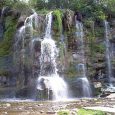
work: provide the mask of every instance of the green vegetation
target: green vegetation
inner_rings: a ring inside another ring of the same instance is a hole
[[[63,43],[61,41],[59,44],[60,51],[59,49],[59,56],[61,60],[64,61],[65,49],[65,47]],[[60,62],[62,63],[64,62]]]
[[[55,22],[54,20],[55,24],[54,22],[54,28],[57,28],[59,33],[63,32],[62,31],[62,12],[59,10],[55,10],[54,9],[53,14],[55,18]]]
[[[70,112],[65,110],[61,110],[63,111],[59,111],[58,114],[59,115],[70,115]]]
[[[76,66],[75,63],[70,63],[69,68],[67,70],[67,74],[66,72],[67,76],[71,77],[75,77],[77,74]]]
[[[78,11],[85,15],[85,17],[90,18],[92,18],[94,20],[98,19],[100,20],[104,20],[106,18],[107,12],[112,12],[113,16],[115,12],[114,5],[115,7],[115,0],[101,0],[98,2],[97,3],[93,0],[65,0],[67,1],[63,0],[47,0],[49,1],[41,0],[30,0],[29,3],[33,8],[39,11],[40,10],[47,9],[45,10],[60,9],[70,9],[74,11]]]
[[[93,110],[81,109],[80,109],[77,114],[80,115],[106,115],[106,113],[101,111],[99,111],[95,110],[97,111]]]
[[[105,46],[103,44],[102,44],[95,45],[95,49],[94,47],[95,50],[93,51],[98,52],[102,54],[103,54],[105,50]]]
[[[10,16],[9,16],[5,18],[4,17],[5,26],[5,30],[4,34],[3,39],[0,43],[0,55],[1,57],[11,54],[11,52],[13,47],[12,43],[13,45],[13,39],[15,34],[17,22],[17,19],[14,18],[16,17],[12,15]],[[0,8],[6,7],[8,6],[10,8],[15,11],[16,9],[16,12],[20,12],[22,14],[28,15],[30,13],[30,9],[28,5],[24,2],[16,0],[1,0],[0,3]]]
[[[31,7],[29,5],[22,1],[18,1],[14,3],[13,4],[12,8],[24,15],[30,15],[32,12]]]
[[[16,19],[12,19],[12,17],[7,17],[5,25],[6,26],[6,30],[4,34],[4,38],[2,42],[0,42],[0,56],[10,55],[9,54],[11,53],[13,41],[14,34],[16,30],[17,19],[16,21]]]
[[[0,3],[0,8],[4,7],[5,6],[12,6],[14,2],[13,0],[1,0]]]
[[[100,3],[102,5],[104,5],[105,9],[112,12],[115,12],[115,7],[114,9],[115,5],[115,0],[101,0]]]
[[[9,76],[10,72],[4,70],[0,70],[0,76]]]
[[[21,10],[19,11],[27,12],[32,8],[36,10],[37,11],[51,10],[58,9],[70,9],[74,11],[78,11],[80,12],[88,18],[92,18],[93,20],[98,19],[103,20],[107,17],[108,13],[110,13],[114,15],[115,11],[115,7],[114,9],[115,4],[115,0],[101,0],[98,2],[97,3],[93,0],[65,0],[67,1],[63,0],[29,0],[29,4],[26,3],[18,0],[1,0],[0,7],[7,6],[8,6]],[[60,12],[55,11],[58,13]]]
[[[77,111],[76,109],[76,114],[79,115],[106,115],[106,113],[101,111],[95,110],[90,110],[84,109],[80,109]],[[70,115],[70,111],[68,110],[61,110],[63,111],[59,111],[58,114],[59,115]]]

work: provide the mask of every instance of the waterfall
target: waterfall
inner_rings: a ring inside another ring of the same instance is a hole
[[[36,12],[31,15],[32,16],[27,17],[25,21],[23,26],[19,29],[17,34],[18,34],[15,40],[15,42],[14,46],[17,47],[19,46],[16,46],[20,44],[21,41],[22,47],[23,50],[25,46],[24,45],[26,38],[28,39],[29,38],[33,39],[33,29],[36,29],[38,24],[37,25],[38,21],[38,17]],[[18,48],[14,49],[15,50]]]
[[[47,95],[47,99],[49,99],[53,98],[53,100],[57,100],[66,99],[67,97],[67,85],[63,79],[59,76],[57,66],[56,60],[58,52],[55,42],[52,38],[51,35],[52,18],[52,12],[51,12],[47,14],[46,17],[47,26],[46,27],[45,36],[42,42],[41,43],[41,49],[40,64],[41,68],[40,66],[40,76],[38,78],[38,84],[37,88],[39,91],[43,91],[44,93],[44,90]]]
[[[111,51],[111,46],[109,41],[110,37],[110,32],[108,28],[109,26],[107,21],[104,21],[105,27],[105,41],[106,49],[106,53],[107,67],[107,74],[110,81],[112,80],[110,80],[112,76],[112,70],[111,57],[111,53],[110,49]]]
[[[62,67],[61,68],[63,72],[66,66],[66,59],[65,61],[67,50],[66,52],[67,48],[65,41],[65,37],[63,33],[62,33],[60,37],[60,45],[59,43],[60,47],[60,57],[59,55],[60,59],[60,60]]]
[[[78,65],[78,71],[80,72],[80,76],[82,77],[78,78],[81,80],[82,86],[82,91],[83,97],[91,97],[92,93],[91,89],[90,84],[86,75],[86,66],[85,55],[84,48],[85,50],[84,43],[84,39],[83,24],[81,22],[76,20],[76,35],[78,39],[77,42],[78,40],[78,45],[77,43],[78,47],[79,47],[77,52],[80,58],[77,67]]]
[[[24,25],[30,27],[31,29],[32,30],[37,28],[38,26],[38,16],[36,12],[33,13],[33,14],[26,18],[25,23],[24,21]]]
[[[112,83],[114,79],[112,71],[112,62],[111,64],[112,58],[112,47],[109,40],[111,39],[111,36],[109,24],[105,19],[104,23],[105,29],[105,41],[106,51],[106,55],[107,69],[107,74],[109,81],[110,88],[111,87],[113,87],[113,83]]]
[[[31,75],[27,75],[27,72],[25,72],[25,66],[26,64],[26,68],[30,69],[32,66],[30,66],[30,63],[34,61],[32,55],[33,57],[33,49],[32,51],[33,45],[32,47],[33,43],[33,30],[37,29],[38,25],[38,16],[36,12],[33,13],[33,14],[26,18],[23,26],[18,29],[20,30],[18,30],[15,38],[14,51],[14,60],[16,65],[17,71],[20,71],[19,75],[19,79],[21,76],[20,82],[23,84],[28,84],[28,80],[24,80],[27,79],[28,79],[29,76],[32,76],[32,73]],[[24,81],[21,81],[22,80]]]
[[[45,38],[43,39],[50,39],[51,37],[51,32],[52,20],[52,12],[50,12],[50,13],[46,15],[46,22],[47,24],[45,34]]]

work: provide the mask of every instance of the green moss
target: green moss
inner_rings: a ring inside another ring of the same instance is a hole
[[[0,56],[2,56],[9,55],[11,52],[13,41],[14,34],[16,30],[16,23],[18,22],[10,17],[9,16],[6,20],[5,26],[6,28],[6,30],[4,34],[4,38],[2,42],[0,44]]]
[[[13,1],[11,0],[1,0],[0,3],[0,8],[3,8],[4,6],[8,6],[12,7],[13,3]]]
[[[97,13],[94,15],[96,15],[98,19],[103,20],[107,19],[106,18],[106,16],[104,12],[99,10],[98,9],[95,13]]]
[[[43,9],[42,10],[38,10],[37,13],[43,15],[45,15],[51,11],[52,10]]]
[[[95,33],[96,37],[100,37],[100,39],[103,38],[104,34],[104,28],[102,27],[96,27],[95,29]]]
[[[93,110],[81,109],[80,109],[77,114],[78,115],[106,115],[106,113],[101,111]]]
[[[67,76],[70,77],[75,77],[77,74],[76,66],[75,63],[70,63],[69,67],[66,72]]]
[[[60,34],[62,31],[62,12],[60,10],[56,10],[52,12],[54,13],[53,14],[55,18],[54,25],[54,29],[57,29]]]
[[[88,19],[84,19],[83,22],[84,22],[84,26],[88,28],[92,28],[91,27],[94,22],[93,19],[89,18]]]
[[[59,50],[60,48],[59,52],[60,50],[59,55],[60,59],[64,59],[65,49],[65,47],[63,43],[61,42],[59,45]]]
[[[61,115],[70,115],[70,112],[65,110],[61,110],[63,111],[60,111],[56,114]]]
[[[87,37],[88,45],[90,49],[90,52],[92,57],[95,56],[95,55],[97,52],[102,53],[104,53],[105,49],[104,43],[103,45],[101,42],[97,44],[96,41],[97,41],[101,40],[103,37],[104,32],[103,28],[96,27],[96,29],[94,31],[90,30],[88,30]],[[97,39],[98,37],[98,40]]]
[[[96,110],[92,110],[82,109],[78,109],[80,110],[76,111],[76,114],[79,115],[106,115],[106,113],[101,111]],[[68,110],[63,110],[61,111],[60,111],[56,114],[61,115],[70,115],[70,111]]]
[[[0,70],[0,76],[9,76],[10,73],[9,72],[4,70]]]
[[[97,44],[99,45],[95,45],[94,51],[97,52],[104,53],[105,49],[105,46],[102,44]]]

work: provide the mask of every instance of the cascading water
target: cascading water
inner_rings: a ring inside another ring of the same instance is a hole
[[[32,76],[35,77],[33,76],[38,76],[39,72],[39,70],[38,72],[35,68],[40,68],[38,67],[39,63],[38,59],[39,55],[39,48],[37,47],[38,52],[37,50],[36,52],[34,48],[36,43],[41,41],[40,40],[38,37],[34,37],[34,32],[36,32],[38,28],[39,24],[38,14],[33,10],[34,13],[28,17],[26,19],[24,24],[26,33],[26,37],[29,38],[29,47],[28,48],[30,53],[28,54],[30,54],[30,58],[31,58],[30,62],[33,64],[34,68],[33,67],[32,70]]]
[[[26,40],[30,38],[32,39],[33,37],[33,29],[36,29],[38,24],[37,25],[38,21],[37,17],[38,19],[37,14],[35,11],[35,13],[28,17],[26,19],[24,23],[24,27],[23,25],[19,30],[17,34],[18,34],[15,41],[14,48],[15,52],[18,48],[19,50],[18,45],[20,45],[20,42],[22,46],[21,47],[22,50],[24,50],[25,46],[24,45]],[[17,52],[19,53],[18,50]]]
[[[51,34],[52,17],[52,12],[51,12],[47,14],[46,17],[47,24],[46,29],[45,36],[42,42],[41,43],[41,49],[40,64],[41,68],[40,69],[40,75],[38,79],[38,84],[37,89],[40,91],[46,91],[47,95],[47,99],[49,99],[53,98],[53,100],[59,100],[66,99],[67,97],[67,85],[64,80],[60,77],[57,71],[57,67],[56,60],[58,51],[56,47],[55,41],[52,39]]]
[[[14,47],[14,59],[16,64],[17,70],[17,71],[21,71],[20,72],[19,76],[21,76],[21,79],[19,81],[23,84],[28,84],[28,77],[32,75],[28,73],[27,71],[25,73],[25,69],[27,68],[31,70],[32,69],[30,65],[33,60],[32,57],[33,52],[32,52],[33,50],[32,49],[33,45],[32,47],[33,41],[32,43],[33,39],[33,29],[34,31],[37,27],[38,23],[38,16],[36,12],[34,12],[31,16],[27,17],[25,21],[23,26],[19,29],[16,35]],[[28,62],[28,66],[27,64]],[[25,66],[26,64],[26,68]],[[27,76],[27,72],[28,74]],[[31,58],[28,58],[29,57]]]
[[[107,68],[108,72],[107,72],[109,80],[112,81],[110,80],[112,76],[112,70],[111,57],[111,50],[110,52],[111,48],[109,40],[111,36],[110,37],[110,32],[108,28],[109,26],[107,21],[104,21],[105,27],[105,38],[106,52],[106,56],[107,64]]]
[[[111,39],[111,36],[109,24],[105,19],[104,23],[105,29],[105,40],[106,50],[106,54],[107,68],[107,74],[109,81],[109,86],[112,87],[113,87],[113,83],[112,83],[114,79],[113,76],[112,69],[112,65],[111,60],[112,62],[111,58],[112,60],[112,48],[109,40]]]
[[[77,32],[76,30],[76,35],[78,39],[78,45],[79,47],[78,52],[77,52],[80,58],[79,62],[77,66],[78,66],[78,71],[80,72],[80,76],[82,76],[78,79],[81,80],[82,86],[82,91],[83,97],[91,97],[92,93],[89,81],[88,80],[86,74],[86,65],[85,58],[84,53],[85,55],[84,48],[84,41],[83,37],[84,39],[83,25],[81,22],[76,20],[76,28]]]
[[[63,72],[66,66],[66,60],[65,59],[67,51],[65,50],[67,49],[65,41],[65,37],[63,33],[62,33],[60,37],[60,57],[59,55],[60,59],[60,60],[62,67],[61,68]]]

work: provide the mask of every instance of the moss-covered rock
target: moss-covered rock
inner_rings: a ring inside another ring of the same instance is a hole
[[[68,9],[67,9],[64,14],[63,21],[64,29],[68,31],[68,30],[71,31],[75,21],[74,17],[75,19],[74,14],[74,12]]]
[[[6,30],[4,34],[4,38],[2,42],[0,44],[0,56],[3,56],[11,54],[12,49],[13,45],[12,46],[13,42],[13,39],[16,29],[17,20],[13,20],[12,17],[7,17],[5,25]]]
[[[53,11],[54,21],[53,25],[54,24],[53,30],[57,31],[56,30],[60,33],[62,32],[62,20],[63,12],[60,10],[55,10]]]

